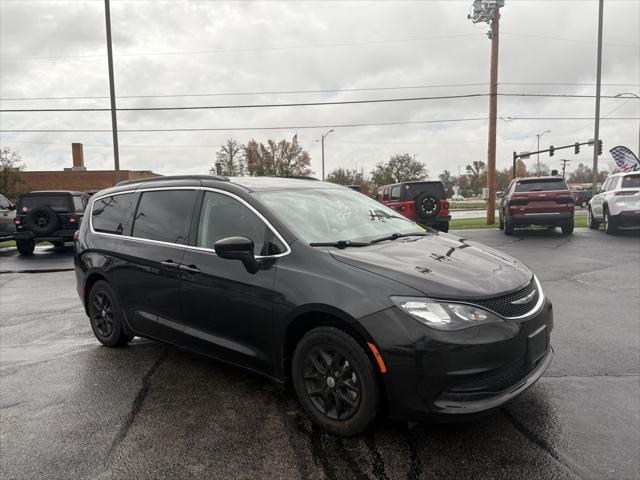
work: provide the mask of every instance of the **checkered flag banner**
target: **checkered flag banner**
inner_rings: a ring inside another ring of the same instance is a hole
[[[617,146],[609,150],[613,158],[621,172],[640,171],[640,162],[631,150],[624,146]]]

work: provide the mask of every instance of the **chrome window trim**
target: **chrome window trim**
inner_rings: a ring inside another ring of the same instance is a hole
[[[194,186],[176,186],[174,187],[153,187],[120,191],[121,192],[108,193],[91,199],[91,203],[89,227],[92,234],[147,243],[184,248],[188,250],[202,251],[215,254],[215,249],[161,241],[136,237],[129,235],[121,235],[95,231],[93,227],[93,210],[95,202],[103,198],[132,193],[156,191],[179,190],[209,191],[225,195],[238,201],[247,208],[259,218],[285,247],[286,251],[280,254],[264,256],[255,256],[256,259],[267,259],[283,257],[291,253],[291,249],[289,245],[282,236],[264,216],[251,205],[243,199],[234,193],[219,189],[210,187]]]

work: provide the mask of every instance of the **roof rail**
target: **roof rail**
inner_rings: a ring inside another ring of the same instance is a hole
[[[143,183],[155,181],[176,180],[210,180],[225,181],[229,181],[229,177],[214,175],[178,175],[176,176],[163,176],[149,177],[133,180],[127,180],[116,183],[116,186],[118,186],[139,183]]]
[[[280,176],[270,176],[273,178],[284,178],[295,179],[304,180],[317,181],[321,181],[317,178],[308,176],[296,175],[282,175]]]

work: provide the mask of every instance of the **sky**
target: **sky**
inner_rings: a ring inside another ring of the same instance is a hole
[[[484,94],[489,92],[490,43],[487,24],[473,24],[467,17],[473,1],[295,1],[111,0],[111,11],[117,107],[206,106],[327,102]],[[471,97],[360,104],[229,109],[118,112],[121,169],[148,170],[167,175],[207,173],[215,162],[215,153],[226,139],[266,141],[297,138],[301,146],[310,152],[314,174],[321,176],[321,135],[333,128],[325,142],[325,172],[341,167],[368,172],[395,153],[408,153],[424,163],[433,179],[446,168],[454,174],[475,160],[487,160],[488,96]],[[541,149],[587,141],[594,136],[596,57],[598,2],[573,0],[506,0],[500,16],[499,93],[585,95],[589,98],[502,96],[498,97],[497,168],[510,167],[513,151],[536,151],[536,134],[550,130],[540,140]],[[109,108],[109,90],[103,0],[44,1],[40,0],[0,0],[0,109]],[[82,142],[87,169],[111,169],[113,164],[110,112],[0,112],[0,144],[19,152],[28,170],[60,170],[71,165],[71,142]],[[630,92],[640,96],[640,0],[604,0],[602,96]],[[600,132],[605,152],[600,161],[606,166],[611,159],[608,149],[621,144],[638,153],[640,100],[629,98],[602,98]],[[580,162],[592,163],[592,148],[583,147],[579,156],[570,149],[539,159],[552,168],[561,168],[560,158],[570,159],[569,171]],[[7,130],[108,130],[104,132],[3,132]],[[126,132],[133,129],[195,129],[215,131]]]

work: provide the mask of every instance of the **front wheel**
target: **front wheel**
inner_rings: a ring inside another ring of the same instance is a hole
[[[562,225],[561,226],[562,233],[565,235],[569,235],[573,233],[574,229],[574,221],[572,218],[572,220]]]
[[[21,255],[32,255],[34,251],[35,247],[35,241],[31,239],[20,239],[16,241],[16,245],[18,250]]]
[[[505,235],[510,236],[514,234],[514,227],[512,223],[506,219],[504,221],[504,231]]]
[[[372,364],[362,347],[348,333],[333,327],[320,327],[307,332],[297,345],[293,355],[291,371],[293,384],[298,398],[303,408],[315,424],[332,434],[345,437],[357,435],[365,431],[376,418],[379,406],[379,388]]]
[[[90,292],[88,300],[88,310],[91,326],[95,336],[104,345],[109,347],[124,346],[134,337],[124,333],[123,328],[124,315],[117,301],[115,293],[111,287],[106,281],[100,280],[95,283]]]

